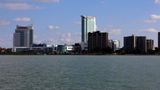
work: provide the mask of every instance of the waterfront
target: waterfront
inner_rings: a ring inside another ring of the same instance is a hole
[[[160,85],[160,61],[159,56],[0,56],[0,90],[159,90],[160,88],[159,83]]]

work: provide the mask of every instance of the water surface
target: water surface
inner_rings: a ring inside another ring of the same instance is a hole
[[[0,56],[0,90],[160,90],[160,57],[156,56]]]

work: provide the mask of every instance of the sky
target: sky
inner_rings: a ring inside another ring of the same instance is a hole
[[[160,0],[0,0],[0,47],[13,47],[13,34],[17,25],[34,25],[34,43],[60,44],[70,44],[81,41],[81,20],[80,15],[92,16],[96,16],[97,30],[104,32],[109,32],[109,39],[117,40],[121,40],[121,45],[123,45],[123,36],[129,36],[133,34],[138,36],[139,35],[147,36],[147,39],[155,39],[155,46],[157,46],[157,34],[160,30]]]

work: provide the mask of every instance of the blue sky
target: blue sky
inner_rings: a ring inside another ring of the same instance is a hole
[[[115,39],[120,40],[123,45],[123,37],[134,34],[137,35],[145,35],[149,39],[155,39],[155,46],[157,46],[157,32],[160,31],[160,0],[0,0],[0,47],[12,47],[13,38],[13,34],[17,25],[29,25],[33,24],[34,28],[34,42],[37,43],[60,44],[68,43],[68,44],[81,41],[80,15],[96,16],[97,22],[97,30],[109,32],[109,39]]]

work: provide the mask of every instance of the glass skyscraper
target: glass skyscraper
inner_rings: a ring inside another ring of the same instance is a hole
[[[13,43],[13,47],[28,47],[26,48],[32,47],[33,41],[33,27],[31,26],[19,26],[17,25],[14,35]]]
[[[91,32],[95,32],[96,30],[96,17],[90,16],[81,16],[81,25],[82,35],[81,39],[82,43],[87,43],[88,41],[88,33]]]

